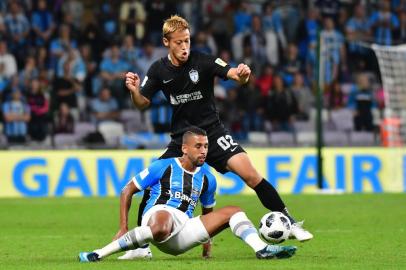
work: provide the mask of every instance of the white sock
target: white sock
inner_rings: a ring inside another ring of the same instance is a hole
[[[149,226],[141,226],[133,229],[134,230],[129,231],[118,239],[110,243],[104,247],[95,251],[99,256],[99,258],[102,258],[118,252],[137,248],[143,246],[147,243],[153,239],[153,235]]]
[[[231,229],[234,235],[235,235],[241,239],[251,247],[256,252],[266,247],[268,245],[263,241],[261,240],[256,229],[252,223],[248,218],[244,212],[238,212],[231,217],[229,223]]]

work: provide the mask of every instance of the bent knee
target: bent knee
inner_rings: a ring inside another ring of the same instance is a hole
[[[151,226],[151,230],[153,235],[153,239],[158,242],[164,241],[166,239],[170,236],[172,229],[172,225],[168,224],[160,224],[156,226]]]

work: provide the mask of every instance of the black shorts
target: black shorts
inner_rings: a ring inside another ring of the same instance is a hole
[[[223,174],[229,171],[226,168],[228,160],[233,156],[237,154],[245,151],[239,144],[234,141],[232,137],[222,124],[217,123],[205,129],[208,137],[209,145],[208,154],[206,159],[206,163],[217,170],[219,172]],[[162,159],[175,157],[179,157],[183,155],[181,150],[182,142],[182,135],[176,136],[178,137],[173,137],[167,148],[166,152],[159,158]]]

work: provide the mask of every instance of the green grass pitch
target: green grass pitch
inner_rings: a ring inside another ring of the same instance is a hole
[[[0,269],[173,269],[187,269],[191,270],[206,269],[326,269],[406,269],[406,196],[402,194],[359,195],[290,195],[284,196],[285,201],[298,219],[306,218],[305,226],[316,236],[312,241],[305,243],[290,240],[286,243],[298,245],[297,255],[291,259],[262,261],[256,259],[252,250],[238,239],[234,237],[228,229],[214,239],[213,258],[206,261],[200,257],[202,247],[197,247],[186,254],[176,257],[164,254],[153,248],[153,261],[118,261],[115,255],[99,263],[85,264],[77,262],[77,254],[81,251],[87,251],[102,246],[111,240],[118,228],[118,198],[52,198],[30,199],[0,199]],[[225,205],[238,205],[243,207],[252,221],[257,224],[261,216],[267,212],[260,204],[256,196],[218,196],[218,207]],[[134,225],[138,202],[138,198],[131,210],[130,225]]]

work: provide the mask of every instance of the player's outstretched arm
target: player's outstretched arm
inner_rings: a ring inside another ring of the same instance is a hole
[[[232,79],[236,81],[241,84],[244,84],[248,82],[251,72],[251,70],[248,65],[240,63],[236,68],[232,68],[228,71],[227,76],[230,79]]]
[[[125,83],[127,88],[130,92],[132,101],[135,106],[139,109],[142,110],[148,107],[150,103],[150,100],[143,96],[140,92],[140,79],[138,75],[138,74],[131,72],[127,72],[125,76]]]
[[[127,232],[128,230],[128,213],[131,206],[132,199],[134,194],[139,191],[138,189],[133,182],[134,181],[130,181],[123,189],[120,195],[120,228],[113,239],[113,240],[117,239]]]

